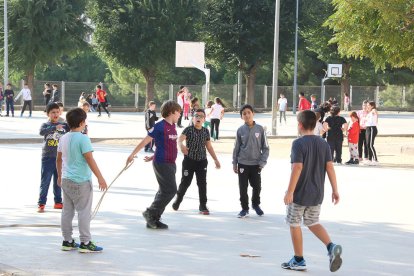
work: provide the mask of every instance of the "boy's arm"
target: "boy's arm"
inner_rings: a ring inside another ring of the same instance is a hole
[[[127,165],[132,162],[136,154],[147,144],[152,141],[153,138],[149,136],[146,136],[136,147],[133,151],[129,156],[127,159],[126,165]]]
[[[61,186],[61,181],[62,165],[62,153],[58,151],[57,153],[56,164],[57,172],[58,176],[57,181],[58,186]]]
[[[23,88],[15,98],[14,101],[16,102],[19,97],[20,99],[21,94],[22,96]]]
[[[233,171],[236,173],[238,173],[237,166],[237,161],[239,153],[240,147],[239,131],[237,131],[236,136],[235,144],[233,152]]]
[[[48,125],[47,123],[43,123],[41,126],[39,133],[42,137],[43,136],[50,133],[54,132],[56,130],[56,126],[52,125]]]
[[[339,202],[340,198],[338,191],[337,184],[336,175],[332,161],[328,161],[326,165],[326,170],[329,180],[331,184],[332,190],[332,201],[335,205]]]
[[[92,151],[88,152],[83,154],[83,155],[90,168],[96,177],[97,177],[99,185],[99,189],[102,191],[106,190],[107,189],[107,185],[105,180],[102,175],[93,157],[92,152]]]
[[[210,140],[209,140],[207,141],[206,142],[206,147],[209,153],[213,159],[215,163],[215,166],[218,170],[221,167],[220,162],[218,160],[214,150],[212,146],[212,144]]]
[[[183,134],[182,133],[179,137],[178,142],[178,144],[182,153],[185,155],[188,155],[188,150],[190,150],[186,147],[187,146],[182,143],[185,141],[186,141],[187,136]]]
[[[287,205],[293,202],[293,196],[295,189],[303,168],[303,163],[293,163],[292,165],[292,169],[289,184],[288,189],[286,192],[284,199],[284,203]]]
[[[264,130],[265,129],[262,129],[262,133],[261,146],[262,150],[261,159],[259,164],[260,168],[265,168],[263,167],[267,164],[267,160],[269,156],[269,145],[267,139],[266,134]]]

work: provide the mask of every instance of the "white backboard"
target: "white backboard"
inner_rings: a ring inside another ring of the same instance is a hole
[[[176,42],[176,67],[197,68],[204,68],[205,62],[205,54],[204,56],[205,48],[205,42],[177,41]]]
[[[340,78],[342,77],[342,64],[328,64],[328,70],[327,77],[331,78],[335,77]]]

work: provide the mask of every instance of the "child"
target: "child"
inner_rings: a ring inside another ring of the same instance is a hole
[[[92,99],[91,99],[93,112],[96,112],[98,106],[98,102],[99,103],[95,93],[92,94]]]
[[[284,94],[281,93],[278,102],[279,111],[280,115],[280,125],[282,122],[282,115],[283,117],[286,125],[286,117],[287,103],[287,99],[286,99]]]
[[[62,187],[64,200],[64,205],[61,217],[61,228],[63,237],[62,250],[67,251],[79,248],[79,253],[100,252],[104,249],[95,245],[91,240],[90,226],[91,216],[91,209],[93,198],[93,192],[91,176],[91,170],[98,180],[100,190],[103,191],[107,189],[107,185],[92,155],[93,149],[89,138],[81,133],[85,126],[86,114],[81,108],[76,108],[69,111],[66,115],[67,122],[70,128],[70,132],[63,137],[59,143],[57,157],[58,184]],[[77,244],[72,237],[73,228],[72,221],[75,214],[75,209],[78,213],[78,225],[81,244]]]
[[[213,106],[214,102],[210,100],[209,102],[208,100],[206,107],[204,111],[205,111],[206,116],[203,126],[204,127],[208,129],[210,128],[211,130],[211,119],[209,113],[210,115],[212,104]]]
[[[60,138],[67,132],[70,130],[66,123],[62,122],[59,122],[59,113],[60,115],[59,106],[55,103],[47,104],[46,110],[49,120],[41,125],[39,134],[44,136],[44,140],[42,150],[42,157],[41,178],[40,193],[38,203],[38,212],[43,214],[46,203],[49,187],[52,177],[53,177],[54,209],[62,209],[62,203],[61,188],[59,187],[57,182],[58,174],[56,167],[56,163],[57,149]]]
[[[57,84],[53,84],[52,87],[53,91],[52,89],[52,95],[50,101],[51,102],[60,102],[61,100],[60,93],[58,89],[58,85]]]
[[[136,154],[147,144],[153,139],[155,140],[155,145],[157,149],[154,155],[145,159],[147,161],[153,160],[153,168],[159,185],[159,189],[155,196],[153,203],[142,213],[147,223],[146,226],[151,229],[168,229],[168,225],[161,222],[160,220],[165,208],[174,197],[177,191],[175,176],[176,171],[177,143],[177,134],[175,125],[181,115],[181,108],[179,104],[171,100],[163,103],[161,107],[161,115],[165,119],[155,124],[153,128],[148,131],[148,135],[139,143],[127,159],[126,163],[127,165],[132,162]]]
[[[15,98],[14,102],[15,101],[16,102],[19,97],[22,96],[24,102],[21,111],[20,117],[22,117],[25,110],[28,105],[29,109],[29,117],[33,116],[32,115],[32,101],[31,92],[29,88],[27,82],[26,84],[25,82],[24,87]]]
[[[299,98],[298,109],[299,111],[308,110],[311,108],[311,104],[310,103],[305,97],[303,92],[300,92],[299,94]]]
[[[357,114],[356,112],[352,112],[351,111],[350,116],[352,123],[350,126],[348,130],[348,144],[350,155],[350,160],[344,164],[350,165],[353,164],[359,164],[358,151],[358,144],[360,129],[359,119]]]
[[[238,174],[239,182],[240,199],[242,209],[238,215],[239,218],[243,218],[249,215],[249,200],[247,190],[249,182],[253,189],[252,196],[252,208],[256,211],[257,215],[262,216],[264,213],[260,207],[261,175],[261,171],[266,164],[269,154],[269,148],[265,132],[262,126],[254,122],[254,111],[251,105],[247,104],[241,107],[240,112],[241,117],[244,121],[246,123],[237,130],[235,145],[233,152],[233,171]]]
[[[109,118],[111,116],[109,111],[108,111],[106,103],[107,101],[106,96],[107,98],[107,94],[106,91],[102,90],[102,86],[99,84],[100,85],[96,85],[96,96],[98,100],[98,117],[102,116],[101,115],[101,107],[103,108],[108,115]]]
[[[376,108],[376,104],[374,101],[370,101],[367,105],[367,113],[365,125],[366,125],[366,140],[368,151],[368,160],[366,160],[365,164],[375,166],[379,164],[375,148],[374,147],[375,138],[377,135],[378,131],[377,127],[378,121],[378,112]]]
[[[322,136],[326,131],[326,129],[322,126],[324,125],[320,122],[321,114],[321,113],[317,111],[314,111],[314,112],[316,116],[317,120],[314,130],[314,135],[318,136]]]
[[[318,106],[316,102],[316,96],[317,95],[313,94],[311,96],[311,110],[313,111],[318,108]]]
[[[327,136],[327,141],[331,149],[332,157],[333,161],[339,164],[343,163],[342,162],[342,151],[343,137],[343,132],[347,130],[347,123],[344,117],[340,116],[339,117],[340,109],[338,106],[333,106],[330,111],[331,115],[327,117],[324,124],[326,129],[328,129]]]
[[[9,114],[10,110],[13,118],[14,116],[14,99],[13,101],[14,96],[14,92],[12,89],[12,88],[11,84],[7,84],[6,89],[4,93],[4,97],[6,98],[6,117],[9,117]]]
[[[288,189],[284,198],[284,202],[287,206],[287,214],[286,221],[290,226],[290,231],[294,249],[294,257],[289,261],[281,264],[282,268],[296,270],[306,270],[306,263],[303,257],[303,252],[302,233],[300,225],[301,221],[310,229],[312,233],[320,239],[327,247],[330,261],[329,266],[331,272],[337,271],[340,267],[342,263],[341,255],[342,251],[342,247],[333,243],[324,227],[319,222],[319,216],[324,194],[324,186],[325,176],[327,172],[332,189],[332,200],[334,204],[338,203],[340,198],[337,187],[336,177],[331,157],[330,149],[327,143],[321,138],[312,134],[316,123],[316,115],[310,111],[302,111],[297,115],[298,125],[298,130],[302,136],[293,142],[291,152],[291,157],[292,169]]]
[[[193,120],[193,124],[185,128],[179,138],[178,142],[181,150],[184,155],[184,158],[182,164],[182,175],[181,182],[179,186],[176,199],[172,206],[174,210],[178,210],[180,205],[187,190],[191,183],[194,173],[196,174],[197,184],[199,192],[199,210],[201,214],[209,215],[209,211],[207,207],[207,194],[206,183],[207,167],[208,163],[207,159],[206,148],[214,160],[216,168],[220,168],[220,164],[217,158],[211,143],[209,131],[202,126],[205,118],[205,113],[203,109],[197,109],[194,113],[192,120]],[[187,141],[184,146],[183,141]]]
[[[146,110],[145,117],[145,127],[147,131],[148,131],[154,127],[155,123],[159,118],[156,115],[155,108],[156,110],[156,105],[154,101],[150,101],[148,104],[148,109]],[[145,146],[145,152],[147,152],[154,153],[153,148],[154,143],[153,140],[146,145]]]
[[[89,112],[90,108],[90,104],[88,102],[84,102],[82,105],[82,107],[83,111],[87,114]],[[83,130],[80,132],[83,134],[88,135],[89,128],[88,127],[88,120],[86,117],[85,122],[85,126]]]
[[[183,108],[184,110],[183,109],[184,120],[189,120],[190,105],[191,103],[190,97],[188,92],[188,90],[186,94],[185,92],[184,99],[184,104]]]
[[[194,97],[191,101],[191,111],[190,109],[191,118],[192,118],[189,124],[190,125],[194,124],[193,123],[193,118],[196,111],[196,110],[200,109],[199,99],[196,97]]]

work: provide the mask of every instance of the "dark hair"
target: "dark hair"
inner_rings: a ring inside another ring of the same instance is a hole
[[[50,84],[49,83],[45,83],[44,85],[50,88]]]
[[[63,103],[61,102],[56,102],[56,104],[60,107],[64,107]]]
[[[101,89],[102,88],[101,85],[96,85],[96,88]]]
[[[186,86],[182,85],[178,88],[181,90]]]
[[[333,116],[337,116],[340,112],[340,107],[338,106],[332,106],[330,110],[331,115]]]
[[[240,116],[242,116],[243,111],[246,109],[250,109],[253,114],[254,112],[254,110],[252,106],[248,104],[243,105],[240,109]]]
[[[376,103],[373,101],[369,101],[368,104],[374,109],[376,109]]]
[[[59,105],[58,104],[53,102],[54,103],[49,103],[46,107],[46,112],[48,115],[50,111],[54,109],[59,109]]]
[[[196,108],[195,113],[202,112],[205,116],[205,112],[204,109],[197,109]]]
[[[57,84],[53,84],[52,86],[58,88],[58,85]]]
[[[329,101],[325,101],[327,102],[321,103],[320,108],[320,109],[325,113],[329,111],[330,111],[332,105],[331,104]]]
[[[192,100],[191,98],[191,105],[193,105],[198,101],[200,100],[196,97],[195,96]]]
[[[309,110],[305,110],[300,112],[299,113],[297,116],[297,121],[303,125],[304,130],[312,130],[315,128],[317,119],[316,120],[316,115],[313,111]]]
[[[304,92],[300,92],[299,94],[300,96],[304,96]]]
[[[157,104],[153,101],[149,101],[148,103],[148,107],[152,105]]]
[[[364,100],[363,103],[364,104],[368,104],[370,102],[368,100]]]
[[[66,120],[68,125],[70,129],[74,129],[79,127],[81,123],[85,121],[87,117],[86,113],[83,109],[79,108],[76,108],[69,110],[66,115]]]
[[[214,103],[214,102],[210,100],[210,101],[207,102],[207,107],[211,108],[211,107]]]
[[[218,97],[216,97],[215,100],[216,103],[222,105],[222,107],[226,107],[223,103],[221,99]]]
[[[350,112],[349,115],[350,117],[354,117],[357,118],[358,123],[359,122],[359,118],[356,112],[354,111],[352,112]]]
[[[168,100],[163,103],[160,108],[162,117],[165,118],[177,111],[181,112],[181,106],[176,102],[172,100]]]

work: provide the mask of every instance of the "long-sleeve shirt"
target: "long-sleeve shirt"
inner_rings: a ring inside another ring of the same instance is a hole
[[[14,95],[14,91],[11,89],[6,89],[4,93],[4,97],[5,97],[7,101],[13,100]]]
[[[269,154],[269,147],[265,132],[262,126],[258,124],[254,123],[253,127],[250,128],[246,123],[237,130],[235,145],[233,152],[233,165],[236,165],[238,163],[246,165],[258,165],[263,168],[266,165]]]
[[[148,109],[145,114],[145,127],[147,131],[153,127],[154,127],[155,123],[158,119],[157,115],[156,117],[156,112],[152,110]]]
[[[26,88],[23,88],[15,98],[15,101],[17,101],[18,97],[19,99],[21,95],[22,96],[24,101],[28,101],[32,100],[31,93],[30,89]]]
[[[60,100],[60,94],[59,90],[53,90],[52,95],[50,101],[51,102],[59,102]]]
[[[44,137],[43,145],[42,150],[42,158],[45,157],[56,157],[57,155],[57,149],[59,141],[60,138],[65,134],[70,131],[69,127],[66,123],[56,122],[58,123],[53,123],[50,121],[46,121],[48,122],[43,123],[40,128],[39,134]],[[63,129],[58,131],[57,127],[58,125],[62,125]]]

